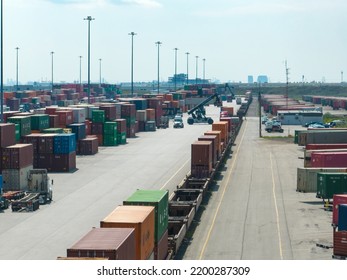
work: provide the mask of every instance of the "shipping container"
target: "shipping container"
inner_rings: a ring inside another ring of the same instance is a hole
[[[155,207],[155,242],[159,242],[159,240],[164,233],[167,229],[168,223],[168,191],[160,190],[137,190],[126,200],[123,203],[123,205],[138,205],[151,206]]]
[[[347,231],[347,204],[340,204],[338,208],[338,230],[341,231]]]
[[[322,144],[343,143],[347,143],[347,130],[339,130],[330,129],[326,130],[310,130],[304,131],[299,133],[299,137],[298,142],[299,146],[305,146],[309,144]]]
[[[139,121],[146,122],[147,120],[147,111],[145,110],[140,110],[136,111],[136,120]]]
[[[166,259],[168,255],[168,229],[166,229],[166,230],[161,237],[158,242],[155,242],[154,251],[154,260],[166,260]]]
[[[28,178],[29,170],[33,170],[33,165],[31,165],[18,169],[3,169],[2,173],[3,179],[3,191],[26,191],[28,187]]]
[[[332,224],[336,226],[338,225],[339,217],[339,205],[342,204],[347,204],[347,194],[334,194],[333,199],[333,211]]]
[[[54,136],[54,154],[68,154],[72,152],[76,151],[76,137],[74,133],[64,133],[62,134],[58,134]]]
[[[4,147],[15,145],[16,143],[15,124],[11,123],[0,123],[0,148],[6,148]]]
[[[332,199],[334,194],[347,194],[347,174],[343,173],[318,173],[317,176],[317,198],[328,199]]]
[[[117,129],[118,133],[126,133],[126,119],[116,119],[115,122],[117,122]]]
[[[151,206],[119,206],[100,222],[100,228],[135,228],[136,257],[137,260],[145,260],[149,258],[153,251],[154,247],[154,214],[155,208]]]
[[[212,172],[212,162],[213,164],[212,157],[212,141],[195,141],[191,146],[191,173],[192,177],[197,178],[207,178],[209,177],[211,172]]]
[[[311,167],[311,163],[312,153],[333,153],[331,152],[336,153],[347,152],[347,149],[328,149],[310,150],[306,150],[305,148],[304,153],[304,167]]]
[[[18,144],[10,146],[9,146],[5,148],[2,148],[2,169],[20,169],[30,165],[33,165],[33,148],[32,144]]]
[[[198,138],[198,141],[212,141],[212,161],[213,167],[214,167],[217,161],[218,155],[218,136],[216,135],[203,135]]]
[[[311,154],[311,167],[347,167],[347,152],[333,153],[335,152],[327,152],[325,153],[315,152]]]
[[[228,122],[222,121],[218,122],[214,122],[212,125],[212,130],[215,131],[221,131],[221,142],[227,143],[228,141]]]
[[[42,133],[55,134],[60,134],[64,133],[64,129],[62,128],[46,128],[48,129],[44,129],[42,132]]]
[[[24,136],[30,134],[31,132],[31,120],[30,116],[15,116],[8,118],[8,122],[12,123],[19,124],[20,134],[20,136]]]
[[[112,135],[117,135],[118,131],[117,126],[117,122],[112,122],[108,121],[104,123],[103,130],[103,134]]]
[[[297,191],[301,192],[310,193],[317,193],[317,175],[319,172],[336,173],[346,173],[347,175],[347,168],[297,168]]]
[[[104,123],[105,121],[105,111],[103,110],[93,110],[92,113],[92,123]]]
[[[94,228],[90,231],[71,247],[67,249],[67,257],[75,257],[79,258],[83,257],[92,258],[106,258],[110,260],[136,260],[135,249],[135,230],[132,228]]]
[[[57,115],[49,115],[49,127],[52,128],[59,128],[59,116]]]
[[[156,120],[155,109],[154,109],[148,108],[150,109],[146,109],[146,115],[147,121],[154,121]]]
[[[70,128],[72,133],[75,134],[76,141],[83,139],[86,137],[86,127],[85,123],[74,123],[69,125],[68,124],[67,128]]]
[[[74,107],[70,109],[72,109],[73,117],[73,123],[84,123],[86,119],[87,115],[87,109],[85,108]]]
[[[68,172],[75,171],[76,169],[76,153],[75,151],[67,154],[48,154],[48,156],[52,158],[50,162],[51,166],[47,168],[49,171],[54,172]],[[44,167],[39,167],[42,168]]]
[[[156,122],[154,121],[146,121],[145,124],[145,131],[156,131]]]
[[[104,134],[103,137],[103,145],[106,146],[117,146],[118,144],[118,139],[117,134],[111,135],[113,134]]]
[[[94,135],[103,135],[104,128],[103,127],[104,124],[102,123],[92,123],[91,126],[91,134]]]
[[[36,130],[41,131],[50,127],[49,119],[49,115],[45,114],[35,114],[30,117],[31,121],[31,130]]]
[[[41,154],[52,154],[54,151],[54,137],[59,134],[55,134],[51,133],[52,134],[46,133],[48,134],[42,134],[39,139],[38,146],[38,152]]]
[[[347,149],[347,143],[337,143],[333,144],[330,143],[326,144],[307,144],[306,146],[306,150],[319,150],[336,149]]]
[[[127,137],[126,136],[126,132],[122,132],[124,133],[117,133],[117,140],[118,144],[126,144],[127,140],[126,142]]]
[[[221,135],[222,134],[221,131],[210,130],[212,131],[208,131],[203,134],[206,135],[216,135],[217,137],[217,143],[218,153],[218,157],[217,161],[221,155],[222,152],[221,145],[222,140]]]
[[[347,231],[334,231],[333,234],[333,253],[335,256],[346,257],[347,257]]]
[[[94,137],[90,137],[83,139],[79,140],[78,149],[78,154],[81,155],[93,155],[97,153],[98,151],[98,139],[95,135]]]
[[[99,106],[99,109],[104,111],[105,113],[105,121],[114,121],[117,117],[117,110],[115,106],[111,104],[112,105],[103,105]]]
[[[72,110],[58,110],[54,113],[57,115],[58,115],[59,123],[59,127],[65,128],[68,125],[73,123],[73,114]]]

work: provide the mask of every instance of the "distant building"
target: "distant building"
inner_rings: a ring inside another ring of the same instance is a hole
[[[265,75],[259,75],[257,79],[257,82],[260,83],[268,83],[268,77]]]
[[[254,80],[252,75],[249,75],[248,78],[248,84],[253,84]]]

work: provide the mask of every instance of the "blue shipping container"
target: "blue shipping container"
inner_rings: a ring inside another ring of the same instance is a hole
[[[347,231],[347,204],[339,204],[338,211],[338,231]]]
[[[59,134],[55,136],[54,137],[54,154],[68,154],[74,151],[76,151],[76,137],[74,133],[69,133],[65,134]]]
[[[70,128],[73,134],[74,132],[76,139],[76,141],[86,138],[86,127],[85,123],[74,123],[76,124],[71,124],[66,127],[69,128]]]

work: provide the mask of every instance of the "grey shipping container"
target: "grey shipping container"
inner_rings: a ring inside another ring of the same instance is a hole
[[[12,191],[27,190],[28,186],[28,176],[29,170],[33,170],[33,165],[29,165],[29,166],[19,169],[5,169],[2,171],[3,179],[3,190],[6,191]]]
[[[297,168],[297,191],[301,192],[312,193],[316,193],[317,191],[317,174],[321,172],[334,173],[347,173],[347,168]]]
[[[314,144],[335,143],[347,143],[347,130],[336,130],[330,129],[332,130],[309,130],[304,133],[302,131],[299,135],[299,140],[298,138],[299,144],[298,142],[299,146],[304,146],[308,144]]]

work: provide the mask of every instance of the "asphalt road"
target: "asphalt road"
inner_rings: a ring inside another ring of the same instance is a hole
[[[296,173],[297,167],[303,167],[302,153],[302,149],[293,143],[293,139],[276,138],[277,134],[271,134],[272,138],[259,138],[259,123],[256,114],[256,100],[252,105],[240,132],[232,149],[232,153],[226,163],[226,168],[222,171],[219,179],[211,190],[210,197],[204,206],[203,210],[193,224],[191,238],[186,240],[177,257],[179,259],[194,260],[198,259],[207,260],[279,260],[283,259],[294,260],[331,259],[332,249],[323,249],[315,244],[332,245],[331,212],[324,211],[322,201],[315,198],[315,194],[296,193]]]

